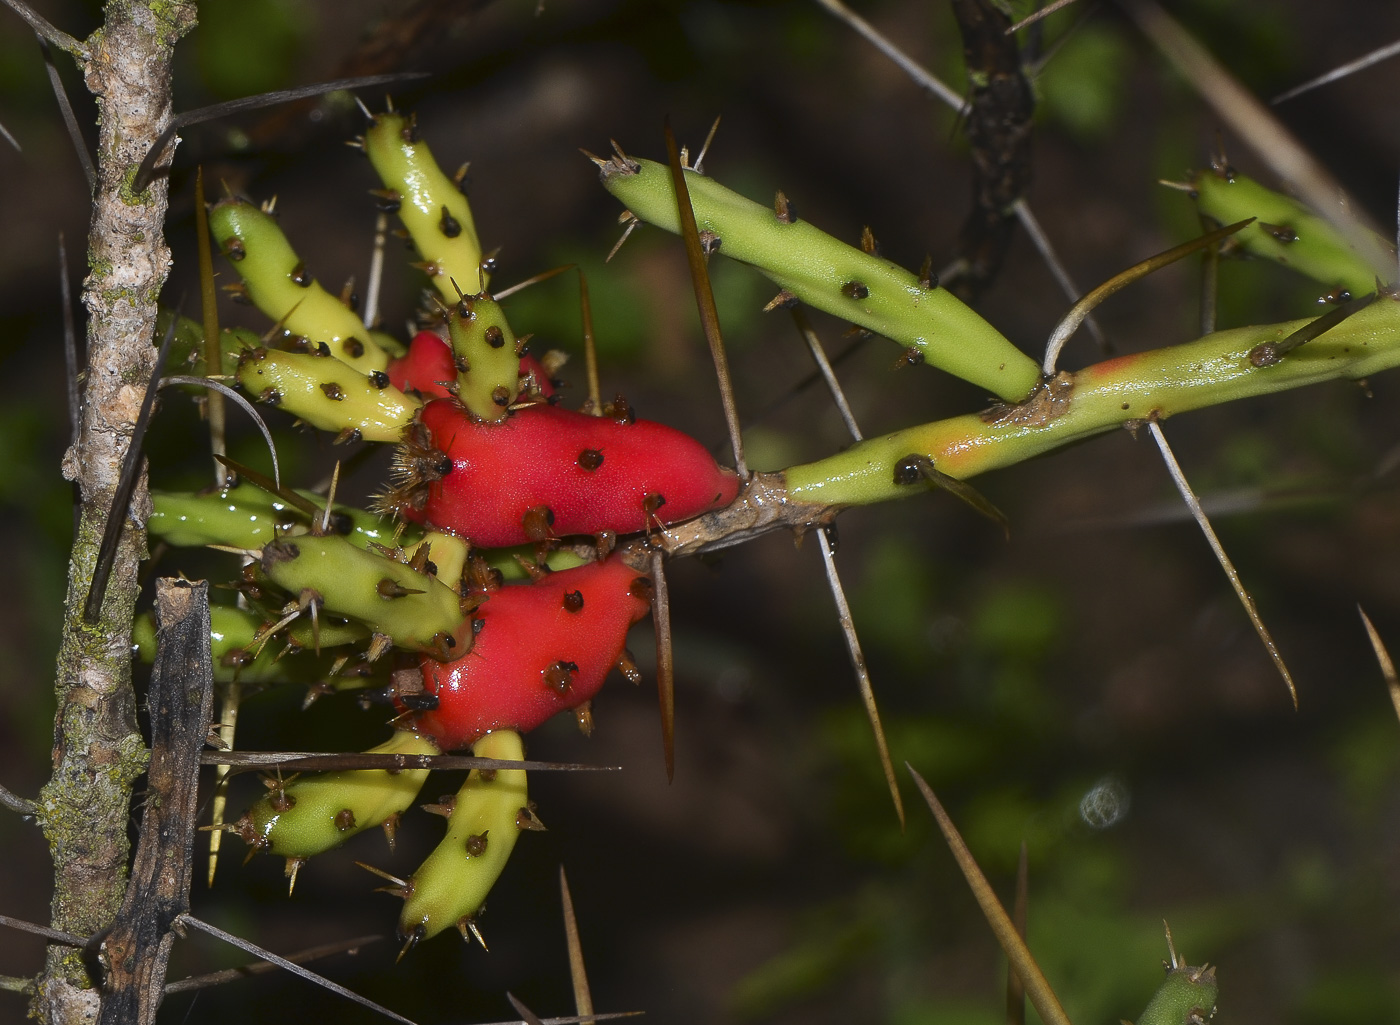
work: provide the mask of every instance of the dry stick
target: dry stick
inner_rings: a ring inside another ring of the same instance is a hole
[[[68,264],[64,235],[61,230],[58,235],[58,245],[60,265],[60,291],[63,310],[63,335],[68,407],[70,424],[70,444],[77,444],[81,429],[81,407],[82,403],[79,379],[81,371],[77,349],[76,332]]]
[[[1224,549],[1166,440],[1159,423],[1153,418],[1147,425],[1158,446],[1167,469],[1230,582],[1265,648],[1288,688],[1296,711],[1298,704],[1298,697],[1294,681],[1257,609],[1256,605],[1244,587],[1238,573]]]
[[[543,1025],[541,1019],[511,992],[507,991],[506,996],[513,1009],[520,1015],[525,1025]]]
[[[1294,87],[1276,96],[1270,101],[1271,105],[1277,105],[1314,89],[1349,76],[1373,65],[1400,54],[1400,40],[1378,48],[1365,55]]]
[[[256,770],[268,771],[279,770],[316,771],[374,769],[393,771],[421,769],[519,769],[535,771],[621,771],[621,766],[611,766],[526,760],[518,761],[455,755],[423,755],[399,753],[331,753],[288,751],[204,751],[200,757],[200,765],[229,765],[237,772]]]
[[[839,621],[846,643],[850,660],[856,673],[861,697],[872,728],[881,763],[901,828],[905,827],[906,817],[887,742],[880,719],[866,662],[860,645],[851,613],[834,562],[834,545],[830,530],[825,528],[817,532],[828,583],[836,606]]]
[[[922,793],[993,932],[1006,955],[1013,971],[1020,977],[1030,1000],[1046,1025],[1072,1025],[1068,1017],[1021,936],[992,889],[947,813],[928,784],[907,762],[907,768]]]
[[[21,145],[14,135],[0,122],[0,137],[2,137],[19,153],[23,152]]]
[[[193,927],[275,965],[347,999],[404,1025],[416,1025],[412,1021],[310,970],[241,938],[200,920],[188,914],[183,914],[176,921],[177,926]]]
[[[58,29],[41,16],[21,0],[4,0],[4,3],[22,17],[41,38],[47,40],[67,52],[84,61],[90,60],[92,55],[84,43]]]
[[[1053,2],[1014,24],[1006,30],[1008,35],[1038,22],[1042,19],[1071,4],[1076,0],[1053,0]]]
[[[1027,935],[1028,898],[1028,851],[1026,842],[1022,839],[1019,852],[1012,920],[1017,933],[1024,942]],[[1017,973],[1009,970],[1007,982],[1007,1025],[1025,1025],[1025,987]]]
[[[28,994],[33,994],[34,980],[29,977],[20,977],[0,975],[0,990]]]
[[[793,306],[791,314],[798,331],[802,336],[817,367],[826,384],[848,430],[855,441],[862,441],[863,437],[855,418],[821,342],[800,307]]]
[[[572,269],[577,269],[577,264],[563,264],[538,273],[492,294],[493,298],[499,301],[537,284],[541,283]]]
[[[588,388],[587,410],[597,415],[602,416],[601,393],[598,364],[590,295],[584,270],[579,266],[580,301],[585,359],[585,364]]]
[[[24,816],[35,816],[38,812],[38,807],[33,801],[20,797],[4,787],[0,785],[0,805],[11,811]]]
[[[261,960],[238,967],[185,978],[166,984],[164,992],[166,996],[173,994],[206,988],[242,979],[274,970],[278,966]],[[366,935],[350,940],[320,945],[287,956],[287,960],[298,964],[342,953],[358,954],[358,948],[380,941],[383,937],[376,935]]]
[[[1144,33],[1213,109],[1265,160],[1279,177],[1291,185],[1302,199],[1340,230],[1360,255],[1380,273],[1387,273],[1392,263],[1389,254],[1382,253],[1377,241],[1378,229],[1346,199],[1346,193],[1336,181],[1287,130],[1266,105],[1247,91],[1204,47],[1152,0],[1119,0],[1123,7]]]
[[[1397,717],[1400,717],[1400,679],[1397,675],[1394,664],[1378,633],[1364,610],[1358,605],[1359,612],[1387,686]]]
[[[212,705],[213,674],[207,583],[164,578],[156,582],[157,646],[148,699],[152,751],[140,835],[124,902],[104,945],[107,967],[97,1025],[153,1025],[164,990],[166,972],[175,937],[171,924],[188,911],[198,788],[198,757],[206,741]]]
[[[280,468],[274,440],[269,429],[257,409],[241,394],[223,383],[207,378],[184,375],[170,375],[160,379],[160,388],[175,385],[185,385],[202,387],[219,393],[239,405],[252,419],[259,429],[268,447],[273,467],[274,477],[272,482],[280,482]],[[238,464],[228,461],[223,455],[215,455],[215,461],[220,465],[235,469]]]
[[[664,572],[663,553],[658,549],[650,553],[650,576],[654,587],[653,614],[656,643],[657,680],[664,754],[668,783],[674,779],[674,656],[668,590]]]
[[[966,107],[965,99],[903,51],[893,42],[838,0],[816,0],[816,2],[861,35],[906,74],[918,86],[955,111],[961,113]],[[1012,206],[1020,222],[1045,260],[1053,278],[1071,301],[1081,293],[1064,267],[1023,197]],[[1101,349],[1108,349],[1108,343],[1096,321],[1091,316],[1087,326]]]
[[[60,76],[52,58],[52,54],[47,41],[42,34],[36,33],[50,83],[60,110],[66,129],[82,167],[91,195],[96,189],[96,171],[86,141],[83,136]]]
[[[89,942],[88,938],[77,936],[67,932],[32,923],[0,914],[0,926],[6,927],[44,937],[54,943],[77,948],[85,948]]]
[[[573,902],[564,867],[560,865],[560,883],[563,914],[572,985],[577,1014],[584,1020],[592,1020],[594,1008],[587,976]]]
[[[380,212],[376,217],[374,238],[370,266],[367,283],[364,313],[364,324],[367,329],[372,329],[378,318],[378,310],[382,279],[388,220],[387,214]]]
[[[174,116],[143,159],[131,184],[131,191],[138,194],[144,191],[154,173],[156,162],[176,133],[186,127],[233,114],[308,98],[331,92],[420,79],[430,76],[424,72],[405,72],[392,74],[365,76],[335,80],[314,85],[253,95],[185,112]]]
[[[1054,375],[1058,357],[1065,344],[1092,310],[1113,294],[1132,283],[1200,249],[1211,246],[1250,225],[1256,218],[1249,218],[1210,232],[1148,258],[1120,272],[1079,299],[1056,327],[1048,340],[1042,369],[1047,376]]]
[[[668,120],[664,127],[670,169],[677,200],[679,218],[698,309],[703,329],[711,351],[738,475],[745,480],[750,476],[744,457],[741,432],[729,369],[720,329],[719,320],[707,267],[707,255],[701,242],[674,134]]]
[[[140,476],[139,472],[142,444],[159,388],[160,378],[179,319],[179,303],[172,317],[153,369],[122,465],[121,474],[109,508],[89,590],[84,604],[83,619],[88,625],[95,625],[100,621],[101,607],[123,529],[126,525],[131,498]]]
[[[218,313],[202,165],[197,167],[195,190],[195,212],[202,319],[204,335],[204,357],[206,374],[211,377],[223,373]],[[227,484],[227,470],[216,458],[227,453],[225,433],[226,420],[223,396],[216,388],[207,397],[207,411],[216,484],[221,489]]]
[[[235,742],[238,714],[241,703],[241,681],[236,677],[223,688],[217,729],[221,748],[227,750],[233,748]],[[225,820],[230,770],[226,765],[215,766],[214,794],[211,803],[211,826],[220,827]],[[208,856],[206,884],[210,889],[214,885],[224,829],[214,828],[208,831]]]

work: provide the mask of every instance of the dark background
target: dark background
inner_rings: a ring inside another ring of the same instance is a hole
[[[1007,894],[1020,840],[1030,844],[1032,947],[1078,1023],[1135,1018],[1159,979],[1164,916],[1188,959],[1219,964],[1225,1023],[1400,1022],[1400,731],[1355,612],[1360,601],[1392,643],[1400,634],[1400,510],[1394,485],[1400,387],[1386,376],[1204,411],[1166,425],[1184,467],[1203,495],[1233,500],[1217,525],[1300,683],[1297,714],[1198,531],[1187,522],[1150,440],[1117,433],[977,482],[1012,519],[1012,538],[937,494],[843,515],[840,561],[897,760],[910,759],[943,795],[993,881]],[[507,1018],[506,989],[543,1014],[572,1014],[556,876],[567,865],[599,1010],[645,1010],[652,1022],[884,1021],[906,1025],[979,1025],[1000,1020],[1001,956],[906,777],[909,830],[897,831],[814,549],[775,535],[707,565],[687,560],[670,569],[679,667],[677,782],[665,785],[653,691],[609,684],[590,741],[559,720],[531,737],[532,756],[622,765],[620,774],[531,777],[548,833],[524,837],[482,920],[489,954],[445,934],[393,966],[393,938],[320,966],[335,978],[425,1024]],[[678,241],[642,228],[606,268],[618,211],[578,148],[661,156],[664,116],[694,148],[723,114],[706,171],[761,202],[782,187],[806,219],[851,242],[869,224],[888,256],[910,266],[951,259],[970,190],[958,123],[848,29],[811,3],[633,0],[442,5],[448,16],[388,62],[435,76],[396,93],[446,168],[471,160],[471,196],[483,242],[502,246],[500,285],[568,260],[588,268],[607,390],[718,447],[724,431]],[[84,186],[28,30],[6,13],[0,16],[0,119],[25,149],[0,148],[0,518],[8,538],[0,613],[0,782],[30,796],[44,781],[50,741],[51,681],[71,512],[58,464],[66,438],[55,237],[65,231],[76,282],[87,215]],[[1195,233],[1190,201],[1155,184],[1203,164],[1219,122],[1111,8],[1084,0],[1049,23],[1049,41],[1083,20],[1042,74],[1031,203],[1082,288]],[[341,142],[360,129],[356,112],[331,102],[275,116],[250,115],[188,130],[174,162],[169,236],[176,262],[166,299],[195,294],[192,168],[259,200],[277,194],[283,226],[328,288],[367,270],[374,213],[369,166]],[[175,108],[338,76],[365,36],[404,23],[404,3],[226,0],[200,4],[203,25],[181,46]],[[212,891],[196,882],[195,913],[279,951],[392,928],[396,908],[354,860],[406,873],[438,837],[436,820],[413,814],[394,856],[372,835],[310,863],[290,901],[275,858],[240,865],[236,841]],[[1400,10],[1393,3],[1190,0],[1172,10],[1259,95],[1266,97],[1400,36]],[[815,388],[761,418],[810,368],[788,320],[758,313],[773,286],[719,259],[715,278],[754,465],[773,469],[837,450],[847,441],[829,400]],[[1381,224],[1395,205],[1400,65],[1390,63],[1281,107],[1280,114]],[[840,367],[866,434],[979,408],[985,397],[933,369],[891,370],[897,350],[877,339]],[[381,740],[383,716],[335,698],[301,713],[299,691],[261,695],[244,707],[241,746],[358,749]],[[162,1021],[373,1020],[306,984],[276,975],[169,1000]],[[1100,319],[1119,352],[1184,341],[1196,330],[1198,272],[1187,263],[1146,280],[1102,307]],[[1021,234],[979,311],[1033,355],[1068,305]],[[1232,263],[1222,272],[1222,327],[1306,315],[1319,289],[1272,266]],[[963,89],[957,32],[945,4],[885,0],[859,9],[914,56]],[[35,828],[0,816],[0,914],[47,921],[47,854]],[[549,346],[580,352],[577,288],[566,275],[510,300],[511,323]],[[150,447],[156,485],[197,486],[208,473],[189,400],[169,398]],[[391,331],[411,314],[420,280],[391,247],[383,308]],[[283,442],[284,473],[307,485],[329,464],[330,447],[306,433]],[[179,945],[175,975],[240,963],[243,956],[200,937]],[[0,974],[29,975],[39,966],[40,942],[1,935]],[[97,24],[97,5],[50,0],[37,9],[77,36]],[[230,564],[176,551],[159,568],[228,577]],[[59,58],[81,122],[95,115],[76,72]],[[1233,163],[1270,181],[1254,156],[1223,133]],[[348,481],[361,497],[382,481],[382,459]],[[1117,802],[1091,826],[1080,807],[1090,792]],[[1062,360],[1071,369],[1097,358],[1081,333]],[[24,997],[0,994],[0,1020],[22,1020]],[[843,349],[842,324],[816,319],[830,351]],[[650,632],[640,628],[631,646],[649,669]],[[263,328],[253,311],[228,306],[223,315]],[[581,358],[564,371],[581,399]],[[430,780],[425,800],[459,784]]]

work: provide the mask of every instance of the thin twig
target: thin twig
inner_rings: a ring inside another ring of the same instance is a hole
[[[58,235],[58,243],[60,266],[60,290],[62,306],[64,351],[68,406],[70,425],[70,444],[77,444],[81,429],[81,412],[82,400],[79,380],[81,372],[77,348],[76,331],[68,263],[64,234],[61,230]]]
[[[1269,102],[1273,105],[1277,105],[1317,88],[1349,76],[1392,57],[1400,55],[1400,40],[1375,49],[1365,55],[1294,87],[1276,96]]]
[[[84,43],[58,29],[41,16],[21,0],[4,0],[4,3],[22,17],[41,38],[47,40],[60,48],[84,61],[91,59],[90,51]]]
[[[1008,35],[1038,22],[1050,15],[1076,1],[1074,0],[1053,0],[1053,2],[1014,24],[1007,31]]]
[[[790,312],[798,330],[806,343],[819,372],[826,383],[831,395],[846,426],[853,439],[858,442],[863,440],[863,436],[822,344],[800,307],[794,306]]]
[[[653,614],[656,643],[657,681],[665,764],[668,782],[674,779],[674,732],[675,710],[674,679],[674,658],[668,589],[664,571],[663,553],[659,549],[650,553],[650,577],[654,587],[653,602]]]
[[[412,1021],[310,970],[241,938],[227,932],[188,914],[183,914],[176,921],[177,925],[192,927],[226,942],[358,1004],[405,1025],[416,1025]]]
[[[165,995],[196,990],[243,979],[253,975],[262,974],[276,969],[278,965],[262,960],[258,960],[242,966],[185,978],[167,984],[164,989]],[[380,941],[383,937],[375,935],[366,935],[350,940],[320,945],[287,956],[287,960],[296,963],[304,963],[341,953],[356,954],[359,948]],[[211,836],[221,835],[215,831]]]
[[[829,528],[819,531],[819,547],[822,553],[827,580],[837,609],[839,622],[847,645],[849,657],[856,674],[860,693],[874,736],[882,766],[902,831],[905,826],[905,813],[890,754],[873,692],[870,676],[843,588],[834,563],[834,544]]]
[[[204,358],[206,375],[212,377],[223,373],[220,331],[202,163],[197,167],[195,190],[195,213],[202,320],[204,335]],[[221,489],[227,484],[227,469],[216,457],[226,454],[226,418],[223,394],[213,388],[206,401],[206,405],[216,484]]]
[[[160,375],[166,361],[179,319],[179,303],[161,345],[125,455],[119,480],[113,495],[93,572],[90,588],[84,604],[83,620],[91,626],[100,622],[101,608],[121,535],[127,521],[132,495],[140,476],[138,472],[144,438],[160,385]]]
[[[95,193],[97,184],[96,170],[86,141],[81,131],[61,78],[52,57],[52,53],[47,41],[42,34],[36,33],[49,80],[61,113],[65,126],[86,178],[90,194]]]
[[[4,138],[17,152],[22,153],[23,151],[18,139],[5,127],[3,123],[0,123],[0,137]]]
[[[1026,842],[1022,840],[1019,851],[1012,919],[1017,935],[1024,941],[1027,936],[1028,896],[1028,850]],[[1025,986],[1016,972],[1009,970],[1007,981],[1007,1025],[1025,1025]]]
[[[721,334],[718,315],[706,261],[706,253],[700,238],[674,134],[668,120],[664,129],[670,169],[677,200],[679,218],[699,314],[704,332],[711,351],[736,467],[739,477],[747,479],[749,473],[744,456],[740,426],[727,359]]]
[[[131,190],[138,194],[144,191],[153,175],[156,162],[176,133],[185,127],[233,114],[308,98],[331,92],[413,80],[429,77],[427,72],[404,72],[340,79],[313,85],[253,95],[185,112],[174,116],[156,140],[141,163],[131,185]],[[5,0],[11,4],[17,0]]]
[[[0,926],[30,933],[41,936],[55,943],[67,946],[82,948],[88,945],[88,938],[76,936],[70,933],[3,915],[0,915]]]
[[[1082,293],[1077,284],[1063,264],[1049,239],[1024,197],[1017,200],[1013,206],[1014,212],[1063,294],[1072,302],[1076,301]],[[1112,352],[1112,348],[1096,319],[1091,313],[1085,320],[1085,326],[1102,353]]]
[[[1400,717],[1400,679],[1397,675],[1394,664],[1385,646],[1371,621],[1359,604],[1358,609],[1389,692],[1397,717]]]
[[[382,285],[385,246],[387,236],[388,216],[383,212],[379,212],[376,217],[374,238],[369,272],[367,281],[363,323],[367,329],[373,329],[379,316],[379,304]]]
[[[964,98],[908,56],[890,40],[839,0],[815,0],[818,4],[860,34],[878,50],[908,75],[915,83],[955,111],[963,109],[965,103]]]
[[[621,771],[621,766],[611,766],[526,760],[517,761],[454,755],[423,755],[400,753],[330,753],[283,751],[206,751],[201,754],[200,765],[229,765],[238,771],[263,770],[328,771],[370,769],[394,770],[437,769],[521,769],[535,771]]]
[[[1021,978],[1031,1002],[1047,1025],[1071,1025],[1070,1020],[1027,946],[1021,937],[949,816],[923,777],[906,762],[906,767],[912,776],[931,810],[948,845],[993,932],[1015,971]]]
[[[207,388],[229,398],[247,412],[259,429],[268,447],[273,467],[273,480],[280,488],[280,468],[274,440],[267,425],[256,408],[243,395],[221,382],[207,378],[185,375],[170,375],[161,379],[160,384],[161,389],[173,385],[183,385]],[[221,466],[228,466],[227,462],[222,454],[215,454],[215,461]]]
[[[210,889],[214,885],[224,830],[220,829],[225,819],[230,771],[230,767],[226,765],[215,766],[214,790],[211,805],[211,825],[215,827],[208,832],[208,859],[206,883]],[[236,742],[237,723],[242,694],[242,682],[236,678],[224,685],[217,728],[220,747],[224,750],[232,750]]]
[[[32,977],[20,977],[4,975],[0,975],[0,990],[21,993],[30,994],[34,991],[35,981]]]
[[[1288,688],[1294,707],[1298,708],[1298,697],[1294,682],[1269,631],[1263,621],[1252,598],[1245,589],[1238,573],[1215,532],[1174,455],[1158,422],[1154,418],[1148,425],[1169,473],[1225,573],[1265,648]]]
[[[584,270],[579,266],[578,271],[580,290],[580,308],[581,312],[586,374],[588,385],[587,409],[595,415],[602,416],[601,390],[590,294]]]
[[[594,1010],[572,898],[565,871],[561,864],[560,869],[560,884],[563,916],[570,967],[571,979],[577,1013],[582,1019],[591,1020]]]
[[[1055,374],[1058,357],[1065,344],[1093,309],[1115,293],[1149,274],[1183,258],[1193,252],[1209,246],[1243,229],[1256,219],[1252,217],[1212,231],[1141,261],[1117,274],[1079,299],[1054,329],[1047,343],[1042,370],[1048,376]]]
[[[0,786],[0,805],[11,811],[24,816],[35,816],[38,812],[38,807],[33,801],[20,797],[3,786]]]
[[[520,1015],[525,1025],[543,1025],[541,1019],[511,992],[507,991],[506,996],[513,1009]]]

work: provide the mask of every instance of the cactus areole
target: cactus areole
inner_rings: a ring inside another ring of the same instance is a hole
[[[578,707],[597,693],[609,671],[622,658],[628,627],[649,614],[652,582],[615,556],[608,560],[554,573],[535,583],[507,586],[495,591],[477,613],[471,628],[478,631],[470,654],[447,663],[425,655],[420,661],[423,689],[437,698],[437,708],[419,715],[414,727],[447,751],[467,746],[490,731],[508,729],[527,733],[560,711]]]
[[[591,416],[544,404],[529,405],[500,422],[477,421],[456,400],[440,399],[427,404],[396,455],[395,483],[382,505],[406,518],[458,534],[485,548],[507,546],[573,534],[630,533],[680,521],[728,504],[736,496],[740,482],[735,472],[719,467],[701,444],[681,431],[651,421]]]

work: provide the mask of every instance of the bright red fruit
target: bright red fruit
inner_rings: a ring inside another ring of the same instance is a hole
[[[701,444],[684,433],[655,422],[590,416],[543,404],[527,406],[500,422],[478,422],[454,400],[436,400],[425,405],[416,432],[400,449],[397,461],[398,482],[383,504],[407,518],[458,534],[483,547],[501,547],[571,534],[628,533],[683,520],[731,502],[740,484],[734,472],[719,467]]]
[[[652,592],[650,580],[614,556],[605,561],[554,573],[534,583],[507,586],[493,592],[476,613],[478,631],[470,653],[447,664],[426,656],[419,660],[425,691],[439,698],[436,710],[419,714],[415,727],[448,751],[464,747],[491,730],[506,729],[527,732],[559,712],[579,706],[597,693],[607,674],[622,656],[628,627],[648,614]]]

